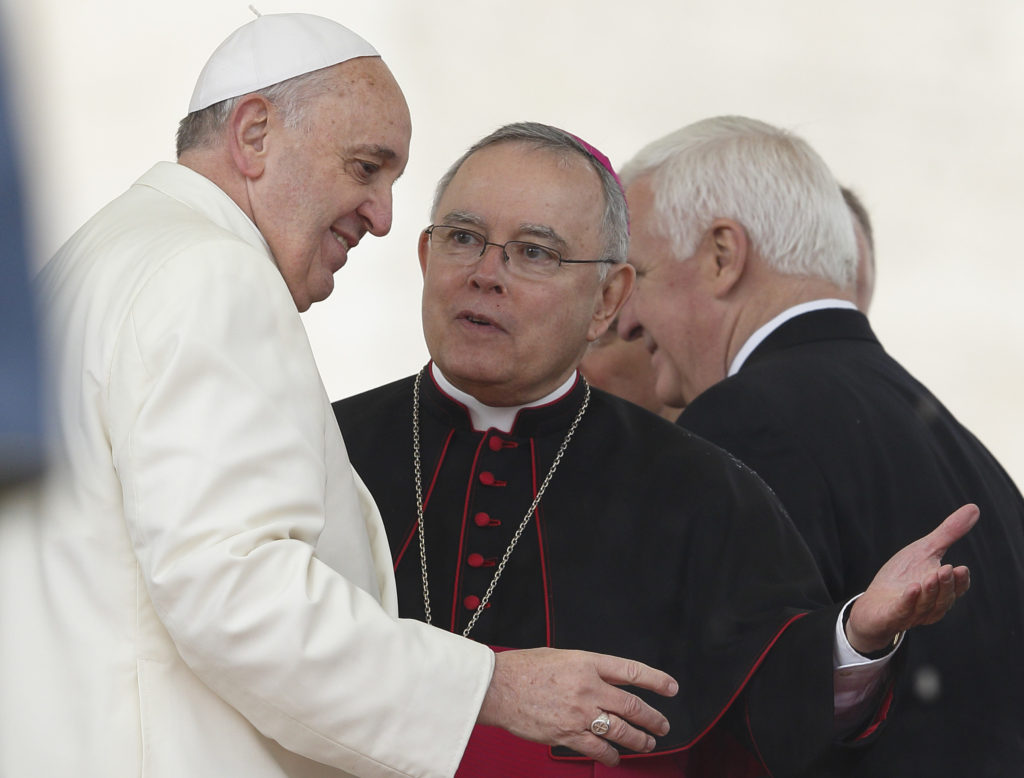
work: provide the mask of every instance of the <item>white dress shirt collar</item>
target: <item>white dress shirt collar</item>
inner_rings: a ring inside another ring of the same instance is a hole
[[[785,322],[802,314],[813,311],[832,308],[857,309],[853,302],[832,298],[826,298],[799,304],[788,308],[760,327],[750,336],[733,359],[727,374],[729,376],[736,374],[756,347],[769,335]]]

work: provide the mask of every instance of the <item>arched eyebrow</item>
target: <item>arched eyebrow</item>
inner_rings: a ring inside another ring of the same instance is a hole
[[[376,144],[363,144],[348,148],[349,153],[358,153],[369,154],[384,159],[389,160],[397,158],[397,153],[389,147]]]
[[[568,245],[566,240],[560,236],[558,232],[548,225],[532,223],[520,223],[517,230],[515,240],[533,239],[544,243],[561,252],[567,251]],[[445,223],[457,223],[472,227],[482,232],[487,232],[487,225],[484,219],[476,213],[460,210],[448,211],[440,220]]]
[[[555,244],[552,246],[563,253],[568,247],[567,241],[560,236],[558,232],[548,225],[531,223],[521,223],[519,226],[519,233],[543,240],[546,244]]]
[[[478,215],[471,212],[459,210],[452,210],[440,218],[440,223],[452,223],[454,222],[475,227],[481,230],[486,228],[484,220]]]

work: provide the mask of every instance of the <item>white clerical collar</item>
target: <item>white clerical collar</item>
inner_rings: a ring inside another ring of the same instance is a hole
[[[483,431],[493,428],[506,433],[511,431],[520,410],[552,403],[569,393],[578,378],[575,372],[559,387],[544,397],[525,405],[506,407],[497,407],[485,405],[474,397],[455,387],[442,373],[436,364],[432,362],[431,367],[432,376],[440,388],[451,397],[467,407],[474,430]]]
[[[835,308],[839,308],[857,310],[856,306],[850,301],[832,298],[826,298],[798,304],[785,310],[755,331],[748,339],[733,359],[727,375],[731,376],[738,372],[749,356],[762,341],[785,322],[800,315],[811,311]]]

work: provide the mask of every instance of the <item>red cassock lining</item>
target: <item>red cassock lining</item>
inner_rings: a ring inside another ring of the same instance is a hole
[[[765,769],[755,757],[724,733],[714,732],[691,747],[673,753],[624,757],[617,768],[609,768],[589,760],[571,760],[553,759],[547,746],[518,739],[500,728],[477,726],[474,730],[456,776],[462,778],[682,778],[688,776],[692,778],[752,778],[765,775]]]
[[[789,619],[777,632],[762,651],[733,695],[712,722],[688,744],[672,751],[653,754],[633,754],[624,756],[617,768],[608,768],[585,757],[554,757],[547,746],[522,740],[499,728],[482,726],[475,726],[457,774],[462,778],[485,776],[489,778],[512,778],[518,776],[541,778],[582,778],[601,776],[609,778],[649,778],[697,776],[715,776],[719,778],[751,778],[765,775],[766,769],[760,761],[724,731],[714,730],[715,726],[745,687],[768,653],[786,629],[806,614],[798,614]],[[496,652],[508,649],[492,647]]]

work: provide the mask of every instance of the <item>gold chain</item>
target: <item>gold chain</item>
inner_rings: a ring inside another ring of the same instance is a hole
[[[590,387],[584,378],[585,392],[584,400],[563,441],[537,493],[510,542],[483,597],[462,633],[463,638],[467,636],[486,607],[514,549],[530,521],[564,454],[570,441],[588,406],[590,397]],[[427,570],[422,489],[419,422],[420,384],[424,373],[422,369],[414,381],[413,410],[413,440],[414,470],[423,597],[426,623],[431,625],[432,619]]]

